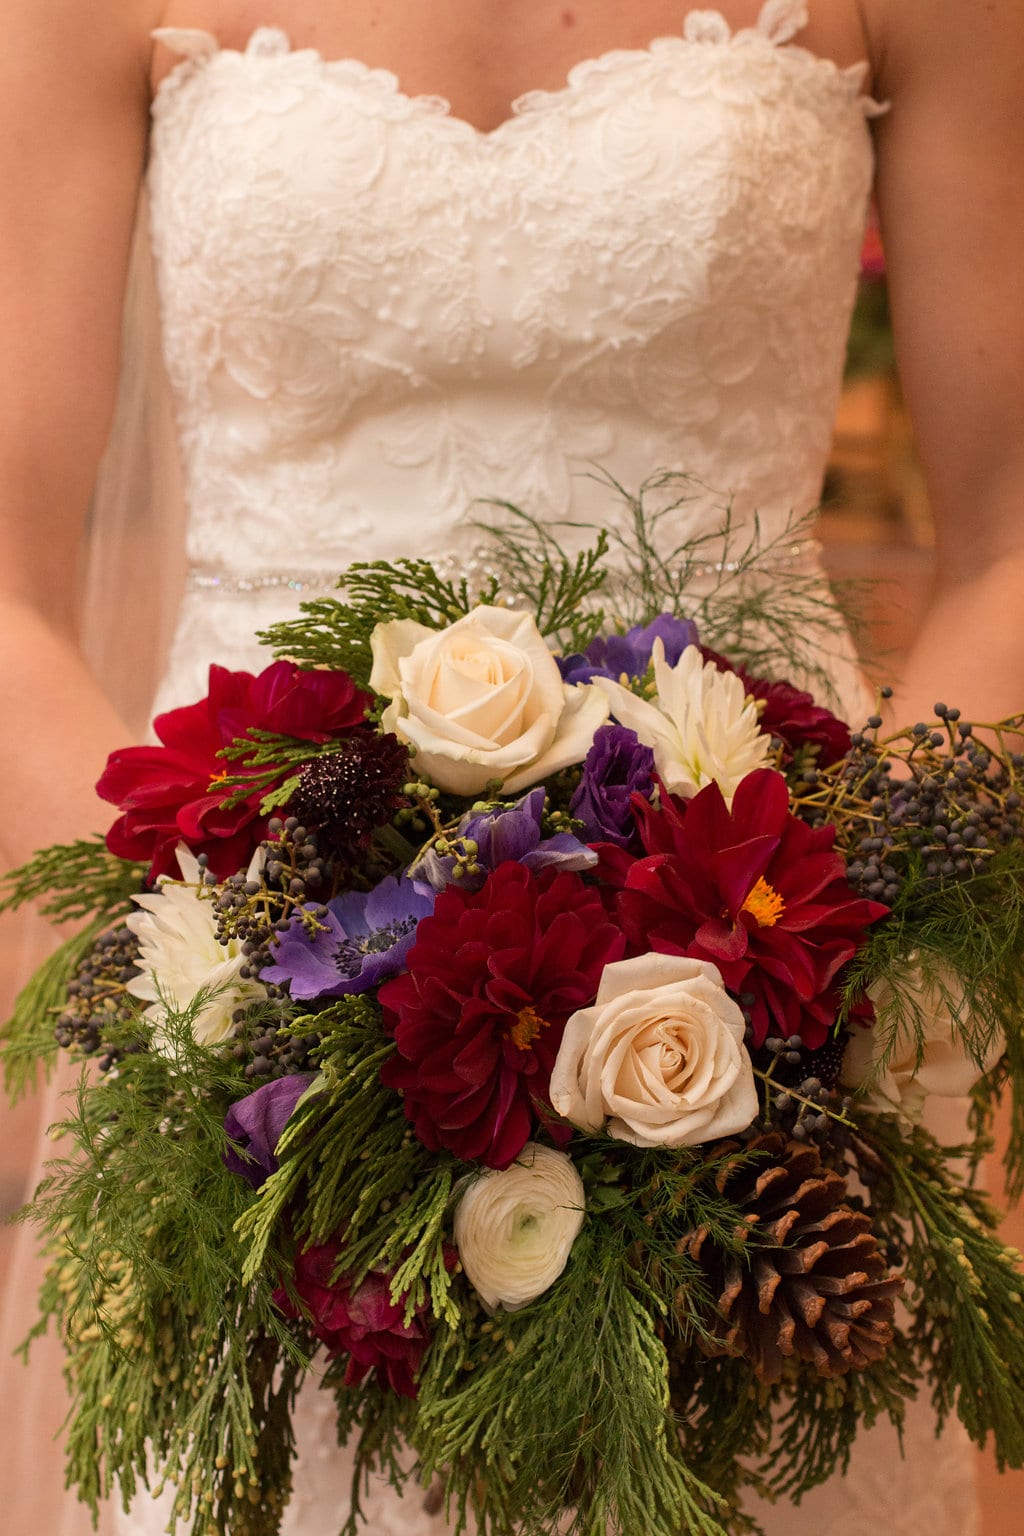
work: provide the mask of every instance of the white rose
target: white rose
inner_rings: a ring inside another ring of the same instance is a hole
[[[594,1132],[605,1126],[609,1135],[639,1146],[693,1146],[747,1128],[758,1109],[752,1064],[743,1042],[744,1020],[740,1009],[727,994],[716,966],[694,959],[652,953],[607,965],[603,972],[595,1004],[569,1017],[550,1081],[550,1098],[555,1110],[583,1130]]]
[[[157,1026],[153,1045],[159,1050],[165,1041],[163,1027],[167,1011],[185,1012],[201,991],[211,994],[192,1020],[193,1037],[205,1046],[221,1042],[233,1034],[233,1012],[247,1001],[266,998],[266,989],[259,981],[241,978],[240,972],[247,962],[238,939],[231,939],[226,947],[218,942],[212,902],[199,899],[196,888],[202,884],[199,863],[183,844],[176,851],[185,885],[162,879],[159,892],[132,898],[142,910],[127,917],[126,924],[139,940],[141,974],[126,984],[129,994],[151,1004],[144,1013]],[[250,875],[257,869],[258,854],[250,867]]]
[[[605,696],[589,685],[564,685],[556,663],[531,615],[495,607],[481,606],[444,630],[435,631],[408,619],[378,625],[371,636],[373,659],[370,686],[392,700],[382,716],[382,726],[416,748],[415,769],[440,789],[462,795],[478,794],[494,779],[513,794],[582,759],[609,713]]]
[[[858,1106],[876,1113],[900,1113],[914,1124],[921,1119],[926,1097],[959,1098],[968,1095],[982,1076],[994,1067],[1006,1048],[1001,1031],[991,1043],[980,1066],[962,1040],[962,1028],[953,1021],[950,1004],[961,1014],[965,997],[958,981],[944,966],[937,966],[926,979],[915,955],[910,956],[899,987],[900,995],[909,995],[921,1017],[917,1021],[913,1009],[904,1010],[905,1023],[899,1028],[893,1048],[880,1070],[880,1060],[892,1031],[856,1027],[845,1049],[841,1078],[844,1086],[859,1093]],[[886,1012],[893,996],[887,983],[879,983],[869,991],[879,1013]],[[920,1022],[924,1038],[919,1041],[916,1023]]]
[[[608,696],[613,716],[653,750],[657,771],[669,790],[688,799],[712,782],[717,782],[728,805],[742,779],[749,773],[770,763],[770,737],[759,728],[756,702],[747,696],[741,679],[733,673],[722,672],[711,662],[705,663],[698,646],[687,646],[674,668],[667,664],[661,638],[654,641],[652,654],[656,694],[654,701],[645,700],[611,679],[595,678],[595,684]]]
[[[486,1307],[516,1311],[547,1290],[562,1272],[584,1219],[585,1194],[581,1178],[571,1160],[564,1153],[535,1143],[526,1143],[518,1161],[505,1170],[491,1170],[468,1184],[454,1217],[454,1236],[463,1268]]]

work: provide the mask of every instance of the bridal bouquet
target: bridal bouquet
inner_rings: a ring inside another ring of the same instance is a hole
[[[971,1178],[1000,1086],[1024,1078],[1024,761],[1012,747],[1024,719],[974,729],[951,708],[888,738],[877,715],[855,732],[782,673],[816,643],[799,577],[774,571],[755,533],[739,556],[702,568],[696,545],[676,554],[668,606],[652,613],[652,572],[605,604],[607,540],[574,560],[508,535],[478,589],[417,560],[354,567],[339,590],[264,637],[280,656],[256,675],[212,666],[207,697],[155,720],[156,744],[114,752],[98,788],[120,811],[107,837],[45,851],[8,879],[8,906],[32,900],[84,925],[33,980],[6,1031],[6,1069],[15,1088],[61,1048],[84,1060],[59,1151],[31,1209],[50,1245],[40,1330],[54,1320],[67,1344],[69,1477],[92,1506],[116,1485],[173,1483],[178,1526],[200,1536],[273,1536],[290,1493],[294,1397],[306,1377],[335,1398],[339,1441],[354,1444],[353,1533],[366,1471],[433,1484],[457,1531],[643,1536],[753,1532],[742,1492],[793,1499],[843,1465],[856,1431],[923,1391],[1008,1463],[1024,1461],[1024,1317],[1016,1255],[1000,1246],[990,1205]],[[925,1096],[974,1094],[974,1144],[944,1149],[920,1124]]]

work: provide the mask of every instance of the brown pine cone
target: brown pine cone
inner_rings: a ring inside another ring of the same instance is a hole
[[[847,1185],[839,1174],[823,1166],[815,1146],[791,1140],[778,1132],[767,1132],[748,1142],[715,1148],[716,1157],[731,1150],[763,1154],[746,1164],[738,1157],[724,1165],[718,1177],[718,1189],[744,1212],[743,1250],[731,1252],[714,1245],[703,1227],[684,1238],[685,1250],[704,1267],[719,1312],[705,1347],[709,1353],[745,1356],[760,1379],[770,1383],[780,1380],[787,1358],[809,1362],[823,1378],[866,1367],[884,1354],[892,1341],[895,1301],[903,1285],[902,1277],[891,1276],[867,1215],[846,1205]]]

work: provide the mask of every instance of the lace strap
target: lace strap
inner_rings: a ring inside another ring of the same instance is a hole
[[[729,23],[719,10],[699,10],[690,12],[684,20],[684,35],[689,42],[723,44],[742,37],[759,37],[776,46],[782,46],[790,42],[808,23],[809,15],[807,0],[764,0],[756,25],[734,33]]]
[[[220,51],[218,41],[212,33],[201,29],[173,28],[164,27],[153,30],[150,35],[154,42],[162,43],[171,53],[180,58],[195,61],[206,59],[211,57]]]

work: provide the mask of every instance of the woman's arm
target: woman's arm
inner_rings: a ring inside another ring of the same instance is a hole
[[[877,94],[891,98],[894,109],[878,126],[879,190],[901,375],[936,521],[936,578],[931,602],[904,675],[895,712],[902,718],[927,717],[936,698],[961,706],[966,718],[993,719],[1024,705],[1024,109],[1024,27],[1019,0],[864,0],[875,58]]]
[[[115,403],[123,295],[147,130],[148,6],[135,0],[0,0],[0,486],[0,774],[6,811],[0,830],[0,846],[8,857],[21,858],[39,844],[103,829],[111,813],[91,792],[108,750],[125,741],[125,731],[78,654],[74,636],[79,553],[84,519]]]

